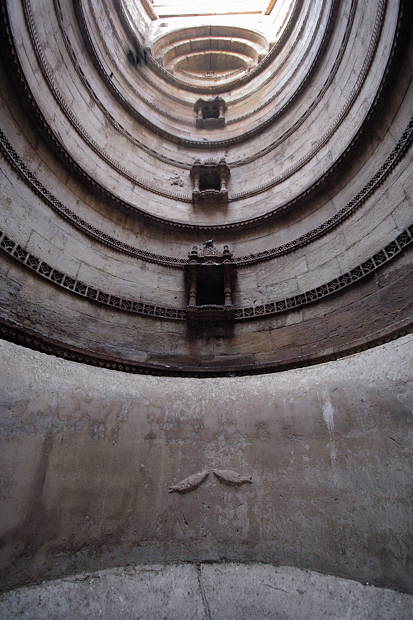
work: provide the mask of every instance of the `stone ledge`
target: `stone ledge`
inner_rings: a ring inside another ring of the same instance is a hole
[[[341,620],[345,617],[361,620],[410,620],[413,603],[413,596],[391,590],[362,584],[355,581],[286,566],[276,567],[266,564],[240,564],[227,562],[206,564],[159,564],[135,565],[76,575],[9,592],[0,597],[0,617],[33,620],[63,617],[67,620],[129,618],[194,620],[199,619],[233,620],[267,618],[287,620],[306,620],[310,618]]]

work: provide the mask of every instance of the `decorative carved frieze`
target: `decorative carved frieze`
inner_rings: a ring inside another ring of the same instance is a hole
[[[379,335],[356,345],[344,347],[326,354],[284,362],[276,362],[270,365],[245,366],[241,368],[229,368],[203,369],[199,367],[195,368],[173,368],[155,363],[126,361],[119,359],[107,358],[88,351],[81,350],[70,347],[61,342],[57,342],[27,328],[23,329],[0,317],[0,337],[6,340],[34,350],[68,360],[90,365],[96,367],[136,374],[163,376],[205,377],[232,376],[250,374],[256,374],[287,370],[304,367],[312,364],[336,360],[393,340],[411,333],[411,326],[404,324],[394,329],[387,330]]]
[[[0,249],[28,268],[55,285],[60,286],[70,292],[81,296],[91,301],[123,311],[170,320],[184,320],[188,318],[198,319],[203,311],[208,319],[209,305],[211,313],[220,313],[210,318],[222,320],[228,317],[236,321],[256,319],[278,314],[317,302],[346,288],[360,281],[394,259],[413,243],[413,223],[381,250],[358,266],[326,283],[312,289],[284,299],[246,307],[232,307],[232,282],[230,291],[224,287],[224,304],[201,304],[191,305],[194,299],[198,300],[198,282],[191,295],[191,284],[189,279],[189,302],[186,309],[166,307],[144,302],[127,299],[98,289],[63,273],[30,253],[0,230]],[[229,267],[234,274],[236,264],[229,250],[224,250],[222,254],[204,255],[194,248],[190,253],[190,260],[185,266],[185,271],[191,279],[191,269],[200,267],[214,266]]]
[[[317,65],[319,58],[320,58],[333,29],[332,26],[333,16],[337,11],[336,3],[339,1],[335,0],[330,8],[327,24],[322,41],[318,49],[317,53],[310,70],[312,72]],[[165,109],[160,110],[158,106],[152,100],[145,97],[141,90],[135,88],[134,92],[138,96],[150,107],[163,115],[176,121],[177,119]],[[267,101],[249,112],[238,117],[231,118],[226,124],[234,124],[254,114],[270,103],[273,97]],[[251,137],[261,130],[259,125],[235,138],[237,142]],[[309,72],[305,76],[300,87],[293,96],[295,99],[300,93],[302,88],[309,80],[311,73]],[[356,12],[352,4],[348,25],[346,29],[346,33],[350,33],[351,29],[352,15]],[[194,143],[204,146],[216,145],[216,142],[206,142],[190,140],[191,144]],[[67,46],[71,47],[69,42],[65,34],[64,27],[60,24],[62,35]],[[107,75],[100,64],[98,68],[104,81],[107,81]],[[334,70],[324,85],[323,90],[330,84],[335,74]],[[283,105],[281,110],[277,111],[274,120],[279,117],[279,112],[284,113],[288,103]],[[87,81],[85,85],[89,92],[91,97],[94,98],[94,91],[88,87]],[[180,138],[181,143],[187,144],[189,140],[181,137]],[[337,67],[341,64],[337,59],[333,66]],[[323,13],[320,13],[319,19],[320,23],[323,19]],[[264,122],[263,128],[268,126],[267,122]],[[343,48],[339,53],[344,53],[345,45]],[[141,144],[141,148],[145,148],[147,145]],[[224,140],[222,144],[224,145],[228,142]],[[353,0],[353,4],[356,5],[356,0]],[[110,114],[107,119],[111,121]],[[251,76],[251,71],[246,75]],[[233,138],[230,143],[235,143]],[[272,48],[268,55],[272,54]],[[320,100],[317,95],[317,102]],[[147,57],[151,56],[148,52]],[[155,156],[160,154],[153,153]],[[152,62],[156,62],[153,58]],[[72,58],[74,53],[71,53]]]
[[[338,226],[361,207],[380,187],[389,175],[401,161],[412,144],[413,138],[413,118],[411,118],[407,126],[393,149],[383,163],[360,191],[333,216],[318,226],[299,237],[285,244],[268,249],[260,252],[234,258],[234,262],[240,267],[257,263],[287,254],[313,242]],[[119,251],[147,261],[170,266],[182,267],[187,263],[187,259],[155,254],[135,247],[120,241],[93,226],[81,218],[65,205],[51,192],[46,188],[26,165],[14,149],[0,128],[0,150],[9,163],[20,177],[32,190],[37,195],[56,212],[86,234]]]
[[[21,67],[15,47],[6,9],[2,15],[2,23],[4,30],[4,39],[7,43],[5,51],[7,55],[7,64],[13,72],[13,76],[18,78],[24,90],[22,97],[25,102],[30,104],[45,136],[70,168],[89,184],[91,189],[117,205],[129,210],[133,210],[141,216],[162,225],[189,229],[198,227],[165,219],[146,213],[134,205],[129,205],[113,195],[85,173],[71,158],[58,141],[44,119],[33,98]],[[317,182],[289,203],[266,214],[240,223],[238,222],[207,227],[212,230],[237,228],[268,219],[288,210],[293,204],[297,205],[303,200],[308,198],[314,190],[321,187],[321,183],[325,182],[332,172],[336,172],[338,165],[342,163],[356,143],[361,134],[361,129],[360,133],[337,161]],[[379,100],[383,98],[384,90],[389,73],[390,63],[389,63],[378,93],[366,118],[368,119],[375,108]],[[374,30],[373,39],[377,42],[379,29],[376,25],[382,18],[384,10],[381,2],[378,13],[378,17]],[[245,195],[233,195],[229,200],[237,200],[268,189],[268,187],[260,187]],[[394,59],[397,49],[397,43],[401,36],[396,36],[393,42],[390,59]],[[358,80],[358,86],[361,86],[368,68],[368,62],[363,65],[363,79]],[[163,192],[154,188],[149,190],[164,196],[170,197],[167,192]],[[398,35],[400,32],[403,12],[399,11],[399,20]],[[33,24],[31,18],[27,20],[29,29],[33,35]],[[26,1],[24,5],[26,17],[30,6]],[[38,37],[32,35],[32,39],[35,46]],[[369,48],[369,59],[373,53]],[[186,196],[182,200],[187,201]]]
[[[107,292],[72,277],[54,268],[49,264],[30,253],[2,232],[0,230],[0,249],[8,254],[31,270],[35,272],[55,285],[59,286],[90,301],[122,311],[157,318],[161,318],[171,320],[185,320],[185,310],[177,308],[167,307],[145,302],[140,300],[131,300],[118,295]]]

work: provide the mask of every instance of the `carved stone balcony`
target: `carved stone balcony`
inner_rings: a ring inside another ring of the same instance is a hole
[[[217,162],[212,160],[208,160],[202,163],[200,160],[196,160],[193,165],[190,173],[193,185],[192,200],[193,204],[197,204],[220,203],[225,204],[228,199],[228,182],[230,175],[230,170],[224,159]]]
[[[194,105],[194,109],[196,116],[196,128],[213,129],[225,127],[225,116],[226,106],[225,102],[222,98],[218,96],[210,100],[198,99]]]
[[[195,245],[189,254],[189,259],[186,269],[186,276],[188,293],[187,318],[191,321],[229,321],[234,318],[233,295],[235,268],[232,254],[226,245],[221,252],[214,246],[214,241],[206,241],[200,251]]]

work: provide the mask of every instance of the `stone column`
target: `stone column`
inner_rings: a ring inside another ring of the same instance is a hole
[[[224,305],[227,306],[232,306],[233,302],[232,298],[231,275],[231,267],[228,265],[224,265]]]
[[[200,172],[198,171],[196,171],[193,177],[193,190],[194,192],[198,192],[200,191],[199,187],[200,179]]]
[[[225,105],[224,101],[222,100],[220,100],[219,105],[219,119],[224,119]]]
[[[227,185],[227,177],[225,173],[223,174],[221,171],[220,178],[221,183],[220,186],[220,191],[223,193],[227,193],[228,190]]]
[[[197,271],[196,267],[191,267],[190,274],[189,298],[188,305],[191,306],[196,306],[197,304]]]

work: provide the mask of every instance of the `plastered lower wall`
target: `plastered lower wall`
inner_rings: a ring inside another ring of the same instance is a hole
[[[405,337],[345,359],[303,369],[251,377],[203,379],[170,378],[132,375],[81,365],[2,342],[1,413],[0,417],[1,571],[5,587],[35,580],[131,562],[233,560],[260,561],[306,568],[412,592],[412,567],[407,564],[412,542],[411,495],[412,380],[412,336]],[[185,494],[168,493],[169,486],[199,471],[226,468],[252,477],[252,483],[238,487],[222,485],[212,473],[200,487]]]

